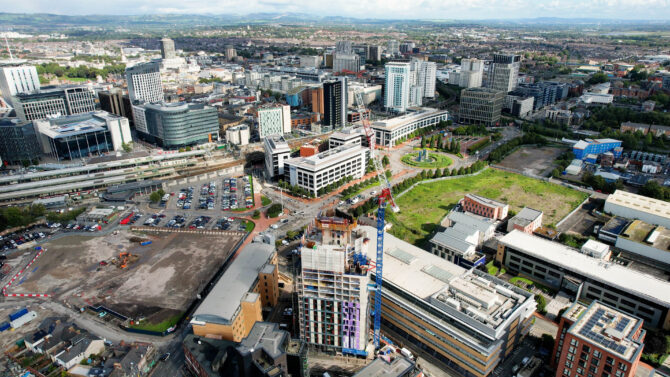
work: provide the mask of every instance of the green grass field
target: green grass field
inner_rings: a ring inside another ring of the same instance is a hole
[[[517,212],[525,206],[544,211],[543,225],[555,224],[580,204],[589,195],[566,187],[495,169],[488,169],[478,175],[423,184],[419,185],[396,200],[401,210],[399,214],[388,213],[387,217],[393,224],[391,233],[418,246],[427,246],[430,234],[444,217],[468,192],[508,203],[511,210]]]
[[[416,159],[418,155],[418,151],[413,153],[410,153],[402,157],[401,160],[403,163],[414,167],[423,168],[442,168],[447,167],[452,164],[452,160],[445,155],[436,153],[428,153],[428,161],[417,162]]]
[[[142,322],[142,323],[129,326],[132,328],[150,331],[161,332],[165,331],[169,328],[175,325],[179,320],[182,317],[183,313],[180,313],[169,318],[159,323]]]

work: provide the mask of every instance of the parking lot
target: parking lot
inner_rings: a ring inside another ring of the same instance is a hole
[[[184,210],[212,210],[219,209],[225,211],[234,211],[238,210],[249,209],[254,206],[254,197],[253,187],[250,176],[244,174],[244,176],[229,178],[224,178],[219,181],[213,181],[201,182],[195,185],[181,187],[165,196],[167,200],[162,203],[167,209]]]
[[[245,231],[244,220],[233,216],[210,216],[195,214],[185,212],[171,215],[167,215],[163,212],[153,213],[147,213],[133,212],[126,225],[139,225],[155,227],[212,230],[212,229],[223,230]]]

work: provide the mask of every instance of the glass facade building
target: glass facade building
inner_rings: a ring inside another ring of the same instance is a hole
[[[165,148],[177,148],[205,143],[219,138],[219,126],[217,110],[213,107],[202,104],[193,104],[179,103],[175,104],[158,103],[136,106],[143,108],[144,112],[135,112],[144,118],[140,121],[135,118],[136,129],[144,138]]]
[[[15,120],[3,119],[0,122],[0,156],[5,164],[16,165],[21,164],[25,161],[33,161],[40,158],[40,148],[36,132],[32,123],[21,123]]]

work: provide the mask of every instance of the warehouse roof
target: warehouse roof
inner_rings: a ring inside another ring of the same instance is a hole
[[[251,289],[253,284],[258,277],[258,273],[269,260],[274,252],[274,246],[263,243],[250,243],[242,250],[198,307],[193,316],[193,320],[197,321],[227,324],[233,320],[242,300]]]
[[[613,194],[610,194],[606,200],[606,206],[609,204],[613,204],[654,215],[663,217],[670,218],[670,203],[644,196],[620,190],[616,190]]]
[[[582,275],[643,297],[650,301],[659,303],[666,306],[670,306],[670,283],[656,278],[651,275],[646,274],[612,263],[593,258],[583,254],[573,248],[516,230],[513,231],[502,237],[499,242],[529,255]]]
[[[638,243],[658,249],[662,251],[668,251],[670,247],[670,230],[662,226],[657,226],[638,220],[633,220],[619,236]]]

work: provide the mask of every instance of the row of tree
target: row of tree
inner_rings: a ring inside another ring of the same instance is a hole
[[[460,147],[461,149],[460,141],[447,137],[441,134],[435,134],[429,137],[424,136],[421,140],[421,148],[425,148],[427,147],[431,148],[448,153],[456,154],[460,153]]]
[[[666,201],[670,201],[670,188],[661,185],[654,180],[648,180],[639,190],[639,194],[657,199]]]
[[[39,75],[51,74],[60,77],[95,79],[98,75],[104,78],[108,77],[111,74],[123,74],[126,68],[125,64],[114,64],[105,66],[101,69],[86,66],[72,67],[65,67],[61,66],[56,63],[44,63],[35,67]]]

